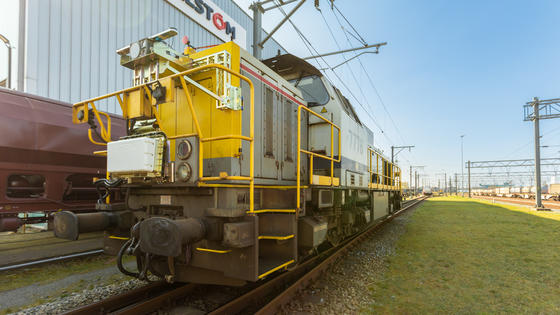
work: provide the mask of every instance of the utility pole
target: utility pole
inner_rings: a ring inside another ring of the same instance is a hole
[[[410,145],[408,146],[391,146],[391,163],[394,163],[394,158],[403,150],[408,148],[410,153],[411,148],[413,148],[415,147]],[[398,150],[395,154],[395,149],[399,149]]]
[[[261,5],[258,3],[254,3],[249,7],[253,12],[253,56],[260,60],[262,57],[262,48],[259,46],[261,41],[262,29],[262,15],[264,12]]]
[[[468,164],[468,197],[471,198],[471,163],[469,159]]]
[[[415,169],[414,184],[414,193],[416,196],[418,185],[418,178],[419,180],[418,174],[416,170],[416,169],[423,168],[425,167],[423,166],[412,166],[411,164],[410,168],[410,172],[412,177],[412,170]],[[411,184],[412,186],[412,182],[411,180]]]
[[[262,14],[269,10],[271,10],[296,1],[297,0],[282,1],[278,4],[274,3],[268,7],[265,7],[266,4],[273,2],[273,0],[264,0],[262,1],[255,2],[250,5],[249,9],[253,11],[253,53],[254,57],[258,59],[262,59],[262,50],[264,45],[283,24],[301,7],[306,0],[302,0],[287,14],[285,16],[273,30],[268,34],[264,40],[261,40],[262,30]],[[318,5],[316,0],[316,6]]]
[[[412,187],[412,165],[410,166],[409,177],[409,191]]]
[[[455,173],[455,182],[456,196],[458,196],[458,175],[459,174]]]
[[[536,197],[535,195],[536,203],[536,210],[548,210],[543,207],[541,192],[541,169],[540,146],[540,134],[539,123],[541,119],[545,119],[560,118],[560,99],[541,100],[535,96],[532,102],[527,102],[524,106],[524,121],[534,121],[535,153],[535,175]],[[541,110],[544,112],[541,114]]]
[[[446,173],[444,173],[444,194],[447,194],[447,180]]]
[[[535,148],[535,168],[536,202],[536,206],[537,210],[544,208],[542,204],[541,195],[541,176],[540,153],[540,139],[539,116],[539,99],[535,96],[533,100],[534,122]]]
[[[418,175],[416,170],[415,172],[415,187],[414,191],[415,195],[417,194],[418,182]]]
[[[461,191],[463,197],[464,195],[464,167],[463,150],[463,139],[465,135],[464,134],[460,136],[461,140]]]

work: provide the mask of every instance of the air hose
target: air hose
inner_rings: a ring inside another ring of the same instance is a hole
[[[125,269],[124,265],[123,267],[122,259],[126,250],[134,243],[134,238],[130,238],[132,239],[127,240],[123,246],[120,249],[117,256],[117,266],[120,272],[126,275],[133,277],[139,278],[140,274],[139,273],[131,272]],[[141,265],[138,265],[138,268],[140,269]],[[138,264],[138,260],[137,263]]]
[[[115,188],[119,186],[123,183],[123,179],[108,180],[103,178],[104,179],[99,179],[94,182],[95,187],[97,192],[99,196],[98,202],[96,203],[101,204],[105,203],[105,199],[109,196],[111,188]]]

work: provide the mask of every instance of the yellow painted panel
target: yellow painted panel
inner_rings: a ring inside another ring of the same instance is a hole
[[[151,105],[145,96],[143,89],[132,91],[127,94],[125,98],[125,105],[127,108],[126,112],[128,113],[128,118],[151,117],[152,115]]]
[[[232,135],[241,135],[242,127],[242,111],[236,111],[228,109],[216,109],[217,101],[206,93],[195,87],[187,83],[201,129],[203,138]],[[241,140],[235,139],[233,140],[223,140],[207,142],[203,144],[203,158],[238,157],[241,146]],[[194,133],[196,132],[191,114],[186,102],[186,98],[182,94],[183,90],[178,90],[176,99],[179,106],[177,109],[177,134]],[[238,72],[240,69],[240,60],[239,47],[232,43],[228,43],[216,46],[191,55],[191,58],[196,59],[226,50],[230,53],[231,59],[231,69]],[[210,70],[192,75],[191,78],[204,87],[217,94],[216,87],[217,78],[215,70]],[[239,86],[239,79],[232,75],[231,82],[233,86]]]
[[[313,175],[313,185],[326,186],[331,186],[331,177],[329,176]],[[340,185],[340,181],[338,177],[334,177],[333,180],[333,186],[338,186]]]

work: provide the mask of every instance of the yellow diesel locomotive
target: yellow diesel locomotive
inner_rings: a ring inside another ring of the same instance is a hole
[[[96,181],[100,197],[95,214],[60,212],[55,218],[55,232],[58,237],[77,239],[80,232],[105,229],[105,251],[118,255],[118,265],[123,273],[143,279],[152,274],[170,281],[230,285],[239,285],[260,280],[276,272],[293,267],[308,256],[340,242],[401,208],[401,171],[373,148],[373,133],[360,121],[348,99],[315,68],[304,60],[288,54],[261,61],[232,42],[197,51],[187,46],[182,54],[169,47],[164,40],[177,33],[172,28],[118,50],[122,65],[133,70],[133,84],[130,88],[73,104],[73,123],[91,125],[87,137],[102,149],[94,154],[107,155],[107,177]],[[109,98],[118,103],[127,122],[127,135],[112,140],[110,115],[97,110],[96,103]],[[121,262],[124,255],[136,255],[138,271],[127,270]],[[126,202],[112,203],[110,193],[117,188]]]

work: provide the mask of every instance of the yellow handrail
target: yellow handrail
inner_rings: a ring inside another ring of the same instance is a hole
[[[402,191],[401,180],[401,168],[394,164],[390,162],[381,156],[381,155],[371,148],[368,148],[369,155],[368,156],[369,163],[368,167],[369,177],[368,183],[378,185],[374,188],[378,188],[380,184],[383,189],[396,190]],[[374,170],[372,163],[374,156],[376,161],[376,167]],[[375,183],[372,179],[373,175],[375,175]],[[379,165],[381,160],[381,170]]]
[[[250,198],[249,213],[254,213],[254,86],[251,80],[247,77],[224,66],[217,64],[208,64],[165,77],[170,79],[179,78],[187,100],[187,104],[192,115],[196,131],[194,134],[169,136],[168,139],[174,139],[189,136],[193,136],[198,135],[199,143],[199,181],[232,180],[240,180],[249,181],[249,190]],[[232,135],[204,138],[200,126],[184,76],[186,76],[209,68],[223,70],[240,79],[248,83],[250,90],[250,136],[236,135]],[[250,142],[249,163],[249,176],[204,177],[203,172],[203,142],[223,140],[229,140],[231,139],[238,139]],[[123,113],[123,117],[127,117],[126,106],[125,101],[127,93],[143,89],[151,102],[153,114],[160,128],[162,128],[160,121],[159,112],[152,100],[152,96],[148,86],[156,82],[154,81],[97,97],[74,104],[73,107],[78,108],[84,105],[84,115],[88,115],[89,108],[90,106],[100,126],[101,132],[101,137],[107,142],[111,142],[111,125],[110,116],[106,113],[98,111],[94,103],[100,100],[116,96]],[[88,132],[88,136],[91,142],[100,145],[107,145],[93,140],[90,129]],[[108,126],[106,129],[99,115],[100,114],[106,116]],[[168,135],[168,133],[161,129],[164,134]]]
[[[313,160],[315,156],[331,161],[330,184],[334,187],[334,162],[341,162],[341,129],[337,125],[303,105],[299,105],[297,115],[297,122],[298,126],[297,131],[297,145],[298,149],[297,160],[297,176],[296,180],[297,192],[297,208],[299,208],[301,199],[300,193],[301,187],[301,153],[304,153],[310,156],[309,170],[310,176],[310,185],[312,184],[313,176]],[[301,115],[302,109],[319,118],[329,124],[331,130],[330,137],[331,139],[330,156],[331,157],[306,150],[301,148]],[[334,128],[338,129],[338,158],[334,159]]]

